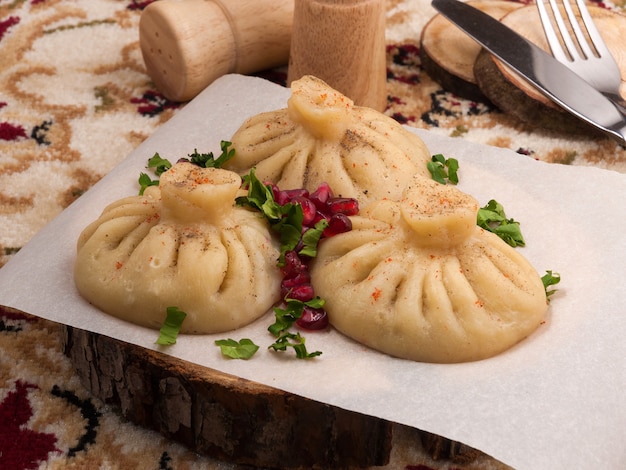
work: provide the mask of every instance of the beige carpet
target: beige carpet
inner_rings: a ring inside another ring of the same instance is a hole
[[[42,227],[76,199],[183,106],[165,100],[147,76],[139,49],[138,24],[142,9],[151,1],[129,0],[0,0],[0,268]],[[71,365],[61,352],[58,326],[4,309],[0,313],[0,469],[61,468],[116,468],[153,469],[232,468],[196,455],[159,436],[126,423],[111,409],[89,396],[72,371]],[[534,158],[554,163],[590,165],[626,172],[626,151],[610,140],[546,132],[520,123],[492,107],[461,99],[443,90],[422,71],[419,55],[419,33],[433,12],[427,0],[388,0],[388,84],[389,106],[386,113],[405,124],[476,142],[517,150],[521,158]],[[482,458],[470,463],[430,459],[423,450],[418,434],[408,436],[402,451],[394,454],[389,468],[423,469],[486,468],[491,459]],[[280,82],[280,71],[271,76]]]

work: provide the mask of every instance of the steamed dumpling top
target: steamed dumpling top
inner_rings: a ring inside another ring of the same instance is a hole
[[[337,196],[356,198],[361,205],[380,199],[399,199],[403,188],[413,174],[420,173],[427,177],[426,163],[431,157],[423,141],[394,120],[370,108],[354,106],[353,102],[318,78],[307,76],[291,83],[292,94],[285,109],[259,114],[247,120],[231,138],[236,154],[224,167],[245,175],[254,166],[259,180],[273,182],[283,189],[305,188],[313,192],[323,181],[330,185]]]
[[[366,208],[360,216],[352,217],[353,230],[323,241],[311,269],[312,281],[317,293],[324,299],[331,324],[346,335],[368,346],[394,356],[419,361],[445,363],[485,359],[506,350],[534,331],[543,320],[547,307],[544,287],[538,274],[525,258],[495,235],[476,226],[476,216],[479,206],[475,199],[453,187],[416,175],[408,185],[401,201],[379,201]]]
[[[165,318],[167,307],[176,307],[188,313],[180,331],[191,333],[215,333],[242,327],[268,311],[279,296],[280,274],[276,266],[279,251],[265,220],[257,213],[236,206],[234,202],[241,184],[241,178],[234,172],[212,168],[202,168],[190,163],[178,163],[161,175],[159,187],[149,187],[143,196],[128,197],[109,205],[97,220],[84,229],[79,238],[74,278],[79,291],[84,298],[107,313],[144,326],[159,328]]]

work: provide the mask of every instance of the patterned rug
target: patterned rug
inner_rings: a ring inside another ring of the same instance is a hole
[[[167,101],[151,82],[145,70],[139,48],[138,23],[142,10],[151,1],[129,0],[0,0],[0,268],[42,227],[76,199],[185,105]],[[201,457],[155,434],[126,422],[112,409],[90,397],[74,375],[71,364],[60,351],[59,326],[3,308],[0,313],[0,469],[63,468],[126,468],[147,469],[232,468],[232,466]],[[471,141],[512,149],[524,156],[555,163],[598,166],[626,173],[626,151],[610,140],[551,133],[520,123],[489,105],[461,99],[443,89],[422,70],[419,54],[419,32],[434,13],[427,0],[387,0],[388,114],[404,124]],[[406,453],[394,455],[391,468],[420,469],[485,468],[488,459],[465,463],[443,458],[436,461],[428,457],[417,437]],[[285,77],[283,70],[263,75],[281,83]]]

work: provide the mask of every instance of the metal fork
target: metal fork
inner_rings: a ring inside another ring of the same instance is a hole
[[[563,16],[556,0],[547,0],[552,12],[553,22],[547,10],[543,0],[536,0],[537,7],[546,38],[554,57],[568,67],[609,99],[613,101],[622,113],[626,115],[626,102],[619,93],[619,88],[621,81],[621,75],[619,67],[597,29],[583,0],[575,0],[582,24],[587,33],[585,36],[569,0],[562,0],[562,4],[566,14],[567,21]],[[568,23],[572,32],[567,28]]]

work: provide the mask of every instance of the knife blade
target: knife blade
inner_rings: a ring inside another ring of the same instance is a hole
[[[548,98],[567,111],[615,139],[622,145],[626,145],[626,118],[616,105],[580,77],[540,48],[487,14],[458,0],[432,0],[431,5],[445,17],[456,25],[492,54],[517,72]]]

